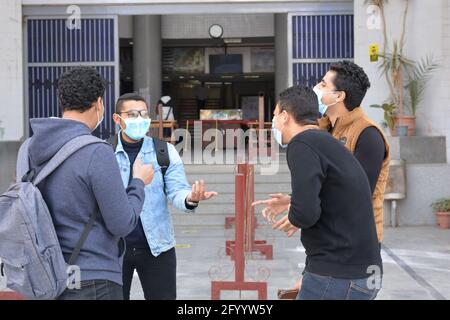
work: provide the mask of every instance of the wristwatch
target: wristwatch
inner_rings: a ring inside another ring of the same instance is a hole
[[[185,200],[186,204],[190,206],[191,207],[198,207],[199,203],[199,202],[189,201],[188,202],[187,197]]]

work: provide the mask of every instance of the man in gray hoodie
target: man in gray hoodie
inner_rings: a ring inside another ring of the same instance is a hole
[[[106,144],[95,144],[84,147],[71,156],[46,179],[38,186],[51,213],[57,235],[67,262],[90,217],[94,211],[100,212],[83,246],[76,262],[80,269],[81,284],[79,289],[67,289],[58,299],[109,300],[119,300],[123,298],[122,281],[122,261],[125,250],[123,238],[136,228],[145,198],[144,186],[151,183],[153,176],[153,166],[144,164],[140,158],[135,163],[133,170],[133,178],[126,191],[123,186],[118,165],[111,147]],[[29,145],[30,167],[39,170],[50,160],[65,143],[78,136],[91,134],[103,120],[104,114],[103,96],[105,91],[104,80],[94,68],[78,67],[68,71],[60,77],[58,84],[58,95],[63,114],[62,118],[30,119],[33,135]]]

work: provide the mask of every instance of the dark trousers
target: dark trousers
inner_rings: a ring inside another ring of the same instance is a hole
[[[123,269],[123,295],[125,300],[130,300],[131,285],[135,269],[137,272],[144,292],[145,300],[176,300],[176,257],[175,248],[161,254],[157,257],[153,256],[149,248],[144,249],[134,248],[128,248],[124,258]]]
[[[122,286],[113,282],[106,280],[90,280],[88,281],[82,281],[79,289],[66,289],[56,300],[123,300],[123,291]]]

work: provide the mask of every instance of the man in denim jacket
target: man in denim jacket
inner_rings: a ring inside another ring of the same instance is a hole
[[[152,139],[146,135],[150,126],[150,119],[147,103],[141,96],[134,94],[124,94],[118,100],[116,106],[116,112],[113,116],[115,123],[120,126],[115,153],[120,169],[124,187],[128,186],[132,173],[133,163],[138,158],[143,159],[144,163],[151,163],[154,167],[154,178],[151,184],[145,188],[145,201],[138,225],[134,231],[126,237],[127,248],[123,266],[123,279],[124,299],[129,300],[131,287],[134,271],[138,273],[143,289],[146,300],[176,300],[176,262],[174,230],[171,216],[168,209],[168,200],[179,210],[189,213],[194,212],[200,201],[209,199],[218,194],[214,192],[205,192],[204,181],[198,181],[191,187],[187,181],[183,163],[178,153],[173,145],[168,144],[168,151],[170,164],[163,178],[161,168],[157,161],[156,152]]]

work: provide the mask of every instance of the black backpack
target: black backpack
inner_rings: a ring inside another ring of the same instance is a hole
[[[164,141],[154,137],[152,137],[153,142],[155,150],[156,150],[157,161],[161,168],[161,170],[163,178],[164,189],[165,191],[165,174],[170,165],[170,160],[168,150],[167,142]],[[118,144],[118,134],[111,136],[107,141],[113,148],[114,153]]]

